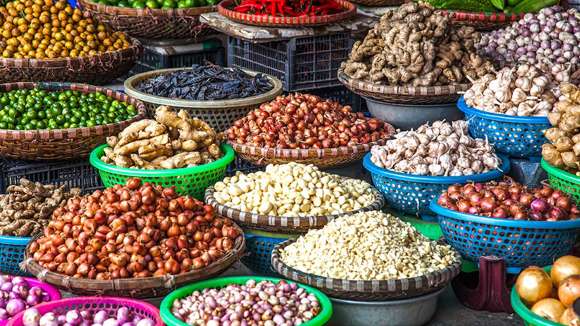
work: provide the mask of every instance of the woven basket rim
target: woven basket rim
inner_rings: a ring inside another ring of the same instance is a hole
[[[342,21],[350,18],[356,15],[357,9],[355,5],[345,0],[334,0],[346,10],[342,12],[334,14],[322,16],[278,17],[268,15],[264,16],[236,12],[228,7],[235,1],[231,0],[223,0],[218,4],[217,9],[219,14],[233,21],[245,24],[259,26],[296,27],[304,27],[325,25]]]
[[[525,124],[549,124],[548,116],[515,116],[485,111],[478,108],[472,107],[467,104],[463,95],[458,99],[457,106],[460,111],[468,114],[472,114],[476,116],[491,120],[505,122]]]
[[[100,52],[95,55],[91,56],[77,57],[73,58],[69,57],[59,58],[35,59],[17,58],[6,58],[0,57],[0,67],[5,66],[23,68],[29,67],[40,68],[44,68],[65,67],[71,64],[75,64],[78,65],[87,60],[93,60],[96,58],[101,58],[105,56],[130,53],[137,51],[139,51],[142,46],[140,41],[127,35],[127,38],[131,41],[131,45],[126,48],[113,51],[104,52]]]
[[[8,137],[16,139],[20,138],[28,140],[40,138],[41,139],[49,139],[53,133],[60,133],[70,135],[94,134],[90,131],[93,131],[105,128],[109,128],[132,123],[145,118],[146,114],[146,109],[144,103],[137,99],[129,97],[135,102],[138,113],[129,119],[104,125],[98,125],[91,127],[84,127],[61,129],[47,129],[25,130],[0,129],[0,139]],[[105,87],[95,86],[87,84],[77,83],[43,82],[19,82],[17,83],[8,83],[0,84],[0,89],[15,86],[15,89],[29,89],[38,88],[42,89],[52,87],[62,88],[62,90],[76,90],[84,92],[83,88],[87,88],[87,93],[94,93],[98,92],[102,93],[111,92],[114,98],[125,96],[122,93]],[[0,94],[5,91],[0,90]],[[75,138],[74,136],[67,138]],[[107,97],[112,97],[107,95]]]
[[[322,285],[322,288],[337,291],[366,293],[367,294],[396,294],[401,292],[396,290],[397,285],[402,289],[406,288],[405,283],[409,283],[422,284],[422,287],[415,289],[426,293],[431,292],[435,289],[429,280],[431,279],[440,280],[438,284],[451,282],[452,279],[460,273],[462,261],[461,256],[456,250],[452,248],[455,258],[454,262],[450,265],[443,269],[428,273],[424,275],[408,278],[388,280],[350,280],[338,279],[311,274],[301,271],[289,266],[283,262],[280,256],[280,251],[287,246],[295,242],[295,239],[290,239],[276,245],[272,251],[271,260],[272,265],[275,271],[281,275],[291,280],[298,281],[294,279],[292,274],[297,274],[300,278],[300,282],[313,286],[317,284]],[[340,284],[339,288],[335,288],[328,284]],[[356,291],[362,287],[371,291]],[[410,297],[418,296],[416,295],[408,296],[402,295],[397,298]],[[436,288],[440,288],[439,284]]]
[[[257,226],[275,227],[281,232],[288,230],[294,231],[301,228],[318,228],[324,226],[331,220],[340,216],[351,215],[362,212],[374,210],[379,210],[384,206],[385,202],[383,195],[375,188],[371,184],[371,189],[374,195],[375,199],[371,204],[357,210],[338,214],[315,216],[304,216],[286,217],[282,216],[266,215],[250,212],[246,212],[224,205],[218,203],[214,196],[215,189],[213,185],[206,189],[205,196],[205,202],[216,210],[220,215],[225,216],[235,221],[248,226],[252,225]],[[344,179],[352,179],[354,178],[341,177]]]
[[[471,85],[470,83],[436,86],[411,86],[407,85],[401,86],[396,86],[380,84],[373,84],[367,81],[353,79],[344,73],[343,69],[339,68],[337,76],[338,80],[347,87],[356,93],[359,90],[363,90],[368,93],[375,93],[379,95],[399,95],[417,97],[424,96],[433,97],[454,95],[461,91],[466,91]],[[431,95],[426,95],[429,93],[436,93]]]
[[[118,291],[122,290],[129,291],[133,289],[174,288],[176,284],[187,282],[197,279],[197,275],[203,275],[207,271],[217,268],[223,270],[228,267],[240,258],[245,250],[245,239],[243,229],[233,222],[233,226],[238,230],[239,235],[234,244],[233,250],[227,253],[218,260],[207,266],[201,269],[175,275],[167,275],[160,277],[126,278],[107,280],[96,280],[84,278],[76,278],[62,274],[50,271],[43,267],[30,256],[29,251],[30,244],[26,247],[25,258],[22,264],[28,272],[32,274],[38,279],[46,283],[60,287],[64,287],[71,291],[74,288],[81,288],[87,284],[97,285],[99,288],[90,287],[94,292],[110,290],[113,291]],[[157,287],[138,287],[141,283],[157,283]],[[170,286],[165,285],[170,284]]]
[[[174,107],[202,109],[225,110],[233,108],[243,107],[255,105],[269,101],[275,98],[282,93],[282,82],[274,76],[258,72],[242,69],[245,72],[252,76],[259,74],[264,75],[270,82],[273,87],[271,90],[265,93],[249,97],[227,100],[203,101],[195,101],[180,99],[174,99],[147,94],[136,89],[136,84],[141,81],[158,75],[185,70],[191,70],[191,67],[186,68],[174,68],[154,70],[137,74],[125,80],[124,85],[125,92],[132,97],[148,103],[152,103],[156,105],[166,105]]]
[[[526,13],[515,14],[517,13],[508,14],[501,12],[472,12],[461,10],[437,9],[436,11],[444,15],[451,15],[451,18],[456,21],[464,21],[483,22],[503,24],[508,23],[514,22],[524,17]],[[457,15],[461,15],[466,18],[460,18],[458,19]]]
[[[114,15],[131,16],[147,18],[147,16],[164,17],[176,17],[174,18],[193,16],[198,16],[204,13],[213,12],[217,10],[217,5],[187,8],[155,9],[147,8],[141,9],[137,8],[121,7],[98,3],[88,0],[77,0],[81,6],[101,13],[105,13]]]
[[[348,156],[351,154],[363,152],[367,152],[375,145],[384,145],[389,138],[394,134],[395,129],[392,125],[385,123],[388,127],[389,131],[389,137],[365,144],[360,144],[349,146],[343,146],[335,148],[327,148],[315,149],[317,148],[303,149],[273,148],[259,147],[245,144],[241,144],[231,141],[227,141],[234,149],[238,153],[273,159],[303,159],[316,158],[323,159],[326,157],[335,157]]]

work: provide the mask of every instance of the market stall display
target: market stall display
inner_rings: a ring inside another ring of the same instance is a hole
[[[272,265],[276,271],[287,278],[317,287],[330,296],[343,299],[364,300],[381,300],[411,297],[433,292],[447,285],[450,280],[459,273],[460,257],[450,246],[431,241],[422,235],[410,225],[391,215],[376,211],[369,211],[335,218],[320,230],[312,230],[295,240],[290,240],[278,245],[272,255]]]
[[[383,205],[383,198],[371,185],[361,180],[346,178],[324,172],[312,165],[306,165],[295,163],[290,163],[279,165],[268,165],[264,171],[247,174],[239,173],[232,177],[227,177],[222,181],[217,183],[206,191],[205,201],[214,208],[221,215],[226,216],[238,222],[243,226],[267,231],[296,233],[305,231],[312,228],[320,228],[338,216],[363,211],[380,209]]]
[[[35,279],[16,276],[0,275],[0,325],[4,326],[12,319],[25,310],[46,302],[57,300],[61,298],[60,292],[56,289],[49,285],[41,282]]]
[[[282,85],[280,81],[270,76],[231,68],[224,68],[213,65],[195,65],[191,68],[181,68],[156,70],[135,75],[126,80],[124,86],[128,95],[143,101],[151,112],[160,105],[165,105],[178,109],[184,109],[191,115],[208,122],[210,126],[220,132],[226,130],[237,120],[261,104],[272,100],[282,92]],[[211,76],[217,74],[222,74],[230,81],[227,85]],[[163,83],[143,88],[145,92],[139,89],[143,86],[147,86],[150,80],[164,81]],[[208,87],[213,90],[211,94],[194,90]],[[190,90],[183,88],[179,84],[190,84]],[[252,90],[240,88],[240,85],[249,85]],[[252,84],[260,79],[261,85]],[[267,81],[270,85],[263,85]],[[168,89],[162,90],[165,85]]]
[[[510,163],[506,157],[498,156],[491,145],[485,140],[472,138],[467,134],[467,121],[455,121],[451,123],[442,121],[436,121],[431,124],[426,124],[415,130],[399,132],[383,146],[374,146],[363,160],[363,165],[371,174],[374,184],[384,196],[388,205],[396,210],[415,215],[419,214],[424,218],[429,219],[431,212],[428,207],[431,200],[437,196],[449,185],[456,183],[466,183],[472,181],[482,182],[497,179],[509,171]]]
[[[0,130],[0,155],[7,158],[33,160],[60,160],[87,157],[92,149],[105,142],[106,137],[116,134],[130,124],[143,118],[145,114],[145,107],[142,103],[123,94],[104,88],[81,84],[47,83],[36,83],[21,82],[0,85],[0,109],[2,113],[2,123],[6,128]],[[106,107],[107,113],[102,112]]]
[[[316,165],[324,168],[348,164],[358,160],[376,144],[383,144],[394,132],[394,128],[389,124],[374,118],[367,118],[361,113],[354,113],[350,106],[344,106],[335,101],[326,100],[314,95],[297,93],[281,96],[270,102],[262,104],[259,108],[249,112],[246,116],[236,121],[226,132],[226,137],[238,155],[244,159],[257,165],[278,164],[293,162]]]
[[[200,296],[206,297],[204,301],[214,299],[218,305],[227,305],[227,309],[232,306],[236,307],[230,316],[231,324],[241,320],[249,325],[253,325],[262,322],[266,325],[282,325],[289,320],[294,320],[287,325],[300,324],[308,319],[307,325],[323,325],[329,321],[333,311],[332,306],[327,296],[312,287],[276,278],[253,276],[239,276],[237,277],[226,277],[200,282],[178,289],[167,296],[161,304],[161,316],[166,324],[170,326],[180,326],[195,325],[195,319],[199,318],[201,311],[195,311],[195,306],[200,307],[197,301]],[[242,306],[237,302],[229,303],[219,299],[228,294],[233,297],[241,296]],[[208,320],[207,325],[219,325],[219,320]],[[308,310],[304,310],[298,304],[311,306]],[[256,305],[263,302],[264,310]],[[251,302],[246,306],[242,303],[246,300]],[[247,295],[249,291],[258,295]],[[224,311],[215,310],[219,315]],[[186,313],[193,309],[191,314]]]
[[[190,197],[178,195],[173,188],[151,185],[133,177],[125,186],[119,185],[69,200],[66,205],[57,209],[43,236],[32,241],[27,248],[26,269],[35,275],[42,275],[46,282],[76,294],[112,294],[122,296],[143,297],[164,295],[173,286],[210,277],[224,270],[237,260],[244,249],[243,232],[230,220],[215,216],[212,207]],[[168,283],[163,281],[169,277],[172,281]]]

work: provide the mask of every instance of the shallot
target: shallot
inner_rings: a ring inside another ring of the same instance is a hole
[[[49,301],[50,297],[47,292],[43,291],[40,287],[34,286],[30,286],[25,278],[2,275],[0,277],[0,321],[7,320],[17,314],[32,306]]]
[[[61,314],[50,312],[42,314],[35,308],[28,309],[24,312],[22,321],[24,326],[87,326],[91,325],[114,326],[128,326],[132,325],[139,326],[152,326],[156,323],[151,319],[146,317],[144,318],[132,312],[126,307],[121,307],[114,311],[100,310],[96,312],[75,309],[67,311]]]

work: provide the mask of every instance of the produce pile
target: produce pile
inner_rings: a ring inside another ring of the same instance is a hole
[[[252,111],[245,117],[236,121],[226,133],[228,139],[235,143],[268,148],[300,148],[304,149],[313,148],[332,148],[362,144],[366,144],[387,138],[391,135],[393,128],[388,124],[374,118],[367,118],[361,113],[353,113],[350,106],[343,106],[337,102],[322,99],[314,95],[296,93],[285,96],[280,96],[271,102],[262,104],[259,108]]]
[[[532,266],[527,268],[518,276],[515,286],[516,291],[520,298],[533,312],[541,317],[566,326],[573,326],[580,325],[580,318],[574,311],[572,305],[580,296],[580,258],[573,256],[563,256],[555,261],[549,274],[540,267]]]
[[[76,188],[66,191],[65,186],[45,185],[32,182],[26,179],[21,179],[18,185],[11,185],[6,188],[6,194],[0,194],[0,235],[23,237],[29,237],[42,234],[44,228],[48,223],[53,212],[56,208],[64,205],[69,198],[80,195],[80,189]]]
[[[510,25],[503,29],[493,31],[482,35],[481,41],[477,45],[479,52],[488,56],[497,62],[506,65],[510,65],[516,62],[522,62],[532,64],[540,64],[543,70],[550,73],[557,82],[572,82],[572,76],[580,67],[580,13],[574,9],[565,10],[558,6],[543,9],[537,14],[526,14],[523,19]]]
[[[545,136],[549,142],[542,145],[542,156],[547,162],[556,167],[565,169],[580,176],[580,159],[580,88],[571,84],[562,84],[560,88],[564,99],[555,105],[555,112],[549,113],[548,118],[553,127],[545,131]]]
[[[233,8],[235,12],[257,15],[262,16],[287,17],[316,16],[323,16],[335,14],[346,11],[343,7],[334,0],[313,0],[309,1],[301,0],[241,0],[238,5],[237,2]]]
[[[149,8],[152,9],[172,9],[179,8],[181,9],[198,7],[211,6],[216,5],[220,0],[94,0],[94,2],[106,5],[121,7],[125,7],[139,9]]]
[[[340,214],[357,210],[368,206],[377,201],[377,194],[369,184],[361,180],[346,178],[320,171],[316,166],[293,163],[278,165],[268,165],[264,171],[247,174],[237,172],[235,176],[225,178],[214,185],[215,191],[213,195],[217,203],[246,212],[250,212],[268,215],[292,217],[301,216],[319,216]]]
[[[65,0],[13,0],[0,7],[0,34],[3,38],[0,42],[0,51],[4,58],[15,58],[48,59],[57,58],[94,56],[100,53],[121,50],[131,46],[131,41],[123,32],[109,32],[104,25],[96,22],[91,18],[86,18],[78,8],[73,9]]]
[[[212,162],[223,156],[220,146],[221,135],[217,134],[206,122],[197,118],[191,118],[185,110],[181,110],[177,113],[166,106],[159,106],[155,112],[155,120],[149,119],[140,120],[131,124],[116,136],[107,137],[107,143],[110,147],[104,148],[104,155],[100,158],[103,162],[123,167],[145,169],[171,169],[195,166]]]
[[[74,309],[66,311],[66,313],[58,313],[50,312],[42,314],[35,308],[31,308],[26,310],[22,318],[23,326],[64,326],[77,325],[81,326],[90,325],[115,326],[155,326],[155,322],[148,318],[142,318],[134,314],[126,307],[121,307],[114,313],[104,310],[100,310],[95,313],[85,310],[80,310]]]
[[[165,188],[147,183],[141,184],[140,179],[130,178],[125,186],[117,185],[102,191],[98,190],[87,196],[71,198],[65,206],[55,210],[52,218],[42,237],[31,242],[28,253],[39,264],[51,271],[79,278],[106,280],[122,278],[134,278],[180,274],[203,268],[220,259],[234,248],[235,241],[241,235],[231,220],[215,216],[212,207],[188,196],[178,196],[173,188]]]
[[[135,106],[115,100],[99,92],[91,93],[83,93],[79,91],[68,90],[58,91],[50,91],[39,89],[17,89],[0,94],[0,129],[24,130],[45,129],[61,129],[83,127],[90,127],[128,120],[138,114]]]
[[[505,67],[496,74],[492,73],[486,75],[478,80],[474,81],[472,86],[464,95],[465,100],[468,105],[474,108],[494,113],[516,116],[547,116],[552,110],[554,105],[558,100],[552,89],[555,88],[553,84],[550,80],[540,69],[533,65],[525,64],[520,64],[515,67]]]
[[[429,125],[428,123],[421,126],[416,130],[404,131],[395,134],[394,139],[387,141],[384,146],[374,145],[371,150],[371,161],[379,167],[399,172],[419,175],[440,176],[459,176],[483,173],[500,168],[501,161],[488,141],[483,139],[473,139],[468,134],[466,121],[459,120],[454,122],[436,121]]]
[[[335,218],[320,230],[311,230],[283,249],[280,254],[282,261],[287,265],[303,272],[337,279],[354,280],[387,280],[417,277],[446,268],[455,263],[458,256],[450,246],[431,241],[420,233],[408,223],[403,222],[397,217],[377,211],[371,211]]]
[[[486,183],[479,183],[463,185],[452,185],[438,198],[438,204],[446,208],[464,213],[497,218],[504,218],[518,220],[545,221],[556,221],[580,218],[580,208],[576,206],[571,198],[559,190],[555,190],[547,186],[531,189],[509,179],[500,182],[493,181]]]
[[[219,289],[212,288],[201,291],[194,291],[191,295],[173,302],[172,314],[189,325],[205,325],[209,326],[230,325],[299,325],[313,319],[320,311],[320,303],[315,296],[306,292],[303,288],[299,288],[294,282],[290,284],[283,280],[276,283],[269,281],[262,281],[248,280],[244,285],[233,284]]]
[[[481,58],[475,51],[475,43],[479,42],[480,34],[471,27],[458,28],[452,25],[448,17],[434,10],[428,5],[410,2],[402,5],[395,10],[389,10],[380,20],[362,41],[356,41],[348,60],[341,65],[345,74],[354,79],[367,81],[377,84],[427,86],[469,83],[468,77],[474,80],[485,75],[494,69],[492,63]]]
[[[225,68],[214,64],[200,65],[194,64],[190,70],[181,70],[160,75],[141,81],[136,87],[137,90],[152,95],[174,99],[178,99],[198,101],[224,100],[245,98],[262,94],[272,90],[273,86],[267,77],[260,73],[252,76],[238,68]]]
[[[5,275],[0,275],[0,323],[5,322],[26,309],[44,302],[49,302],[51,298],[48,293],[42,290],[42,288],[35,286],[31,286],[24,278]]]
[[[475,1],[453,0],[420,0],[429,4],[438,9],[456,10],[474,12],[483,12],[487,13],[492,12],[504,12],[508,14],[516,13],[518,14],[536,12],[543,8],[555,5],[559,3],[559,0],[481,0]]]

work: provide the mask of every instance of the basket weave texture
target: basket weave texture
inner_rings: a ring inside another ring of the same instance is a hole
[[[146,115],[145,106],[139,101],[131,98],[124,94],[105,88],[82,84],[56,83],[39,83],[24,82],[20,83],[0,84],[0,92],[5,92],[16,89],[29,89],[38,88],[52,91],[65,90],[74,90],[86,93],[99,92],[114,99],[134,105],[138,109],[138,114],[132,118],[121,122],[82,128],[30,130],[10,130],[0,129],[0,155],[13,159],[34,160],[61,160],[88,157],[92,149],[105,142],[108,136],[116,135],[131,123],[142,119]]]
[[[376,210],[380,210],[384,205],[384,198],[377,190],[373,188],[375,200],[372,204],[358,210],[335,215],[315,216],[290,217],[266,215],[250,212],[245,212],[218,203],[213,195],[215,191],[214,186],[207,188],[205,196],[205,202],[214,208],[217,214],[227,217],[235,221],[244,227],[250,228],[256,230],[279,233],[288,233],[292,234],[299,233],[304,233],[311,229],[321,228],[333,219],[340,216],[349,215],[361,212]]]
[[[152,9],[148,8],[142,9],[119,7],[95,3],[89,0],[78,0],[78,4],[84,11],[88,12],[97,20],[107,24],[115,30],[124,32],[134,37],[153,40],[162,39],[191,39],[195,42],[205,36],[212,33],[212,31],[209,26],[200,22],[199,17],[201,14],[216,11],[216,6],[208,6],[191,8],[175,9]]]
[[[461,264],[461,256],[456,252],[456,258],[454,263],[444,269],[413,278],[390,280],[374,280],[370,281],[362,280],[349,280],[335,279],[302,272],[289,266],[282,262],[280,255],[281,250],[296,241],[294,240],[288,240],[277,245],[272,252],[272,265],[274,270],[284,277],[297,282],[315,287],[331,297],[352,300],[375,301],[380,301],[392,299],[401,299],[414,297],[434,292],[447,286],[455,276],[459,275]]]
[[[240,235],[235,241],[233,250],[208,266],[201,269],[177,275],[166,275],[162,277],[153,277],[106,280],[97,280],[76,278],[49,271],[32,259],[27,247],[27,256],[23,264],[27,271],[34,275],[40,280],[50,284],[64,291],[77,295],[106,296],[106,295],[123,297],[142,298],[153,298],[163,296],[175,289],[186,284],[214,277],[225,271],[243,255],[245,248],[245,241],[242,229],[236,226]]]
[[[418,87],[412,86],[396,86],[375,84],[365,81],[352,79],[344,73],[342,69],[338,70],[338,80],[349,89],[353,92],[361,96],[374,99],[379,101],[391,103],[410,104],[433,104],[452,103],[456,102],[460,95],[457,93],[469,90],[470,84],[464,84],[437,86]]]
[[[449,16],[454,25],[471,26],[480,31],[488,31],[502,28],[524,17],[524,14],[508,14],[497,12],[499,13],[473,12],[458,11],[446,10],[439,10],[444,15]]]
[[[337,23],[351,18],[356,15],[356,6],[345,0],[334,0],[346,10],[335,14],[320,16],[311,16],[305,15],[297,17],[282,17],[267,15],[260,15],[241,13],[230,9],[234,4],[234,0],[226,0],[218,3],[218,13],[227,18],[235,22],[251,25],[268,27],[294,27],[317,26],[327,25],[333,23]]]
[[[73,58],[37,59],[26,59],[0,58],[0,83],[31,82],[65,82],[84,83],[96,85],[101,85],[106,84],[128,73],[142,53],[142,47],[139,41],[132,39],[132,45],[128,48],[116,51],[100,53],[93,56]]]

